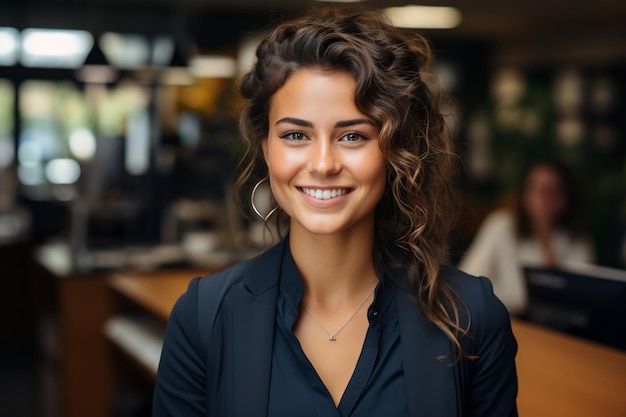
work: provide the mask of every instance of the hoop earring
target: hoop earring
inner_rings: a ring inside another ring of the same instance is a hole
[[[266,223],[271,216],[278,210],[279,206],[278,204],[269,211],[265,216],[260,213],[254,202],[255,198],[255,194],[263,182],[269,181],[269,177],[267,176],[262,179],[256,183],[252,190],[250,200],[251,198],[251,206],[256,215],[265,223]]]

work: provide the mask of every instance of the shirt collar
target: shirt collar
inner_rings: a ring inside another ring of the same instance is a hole
[[[303,284],[290,250],[289,244],[284,244],[284,252],[282,259],[280,282],[280,291],[284,296],[290,309],[295,313],[299,315],[300,306],[302,301],[304,290]],[[391,289],[395,284],[395,280],[389,277],[389,273],[384,273],[379,282],[375,290],[374,299],[368,310],[368,318],[370,321],[378,316],[380,312],[384,311],[387,302],[393,292]]]

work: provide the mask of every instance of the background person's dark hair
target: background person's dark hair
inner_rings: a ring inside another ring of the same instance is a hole
[[[571,168],[563,162],[557,159],[544,159],[530,164],[524,171],[519,189],[519,193],[515,209],[516,213],[516,230],[518,237],[523,238],[532,236],[533,232],[530,217],[524,203],[524,194],[527,188],[530,175],[538,168],[544,168],[548,169],[554,173],[560,182],[565,201],[564,210],[555,221],[555,226],[567,232],[572,236],[580,236],[583,232],[583,228],[581,200],[580,190],[577,181]]]

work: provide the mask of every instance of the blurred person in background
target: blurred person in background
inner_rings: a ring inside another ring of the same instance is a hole
[[[459,268],[471,274],[487,276],[492,280],[495,294],[503,301],[510,313],[514,315],[523,314],[527,305],[527,297],[523,274],[523,266],[557,267],[570,262],[592,263],[594,259],[592,246],[583,231],[580,216],[580,203],[575,179],[569,167],[557,160],[544,160],[532,164],[523,177],[520,193],[514,210],[497,210],[487,217],[460,263]]]

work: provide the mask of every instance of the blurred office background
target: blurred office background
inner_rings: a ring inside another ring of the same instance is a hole
[[[232,203],[232,184],[240,148],[237,118],[236,77],[250,65],[256,43],[271,25],[308,8],[336,4],[317,1],[261,0],[25,0],[0,3],[0,341],[0,416],[73,416],[66,346],[74,328],[62,318],[90,307],[90,296],[106,304],[101,278],[122,271],[150,271],[166,269],[213,270],[253,255],[263,246],[263,230],[258,222],[241,217]],[[609,0],[544,1],[449,0],[422,4],[455,7],[419,12],[412,19],[408,8],[399,13],[407,22],[394,21],[424,33],[433,43],[437,58],[434,69],[450,96],[447,118],[463,161],[461,184],[465,205],[454,236],[453,261],[459,260],[485,216],[514,197],[524,167],[533,160],[555,156],[572,166],[584,193],[583,208],[599,264],[618,270],[626,267],[626,3]],[[147,399],[116,398],[109,415],[145,415]],[[377,8],[406,6],[409,2],[396,0],[369,0],[362,3]],[[91,327],[97,327],[111,314],[105,308]],[[78,339],[85,353],[94,341]]]

